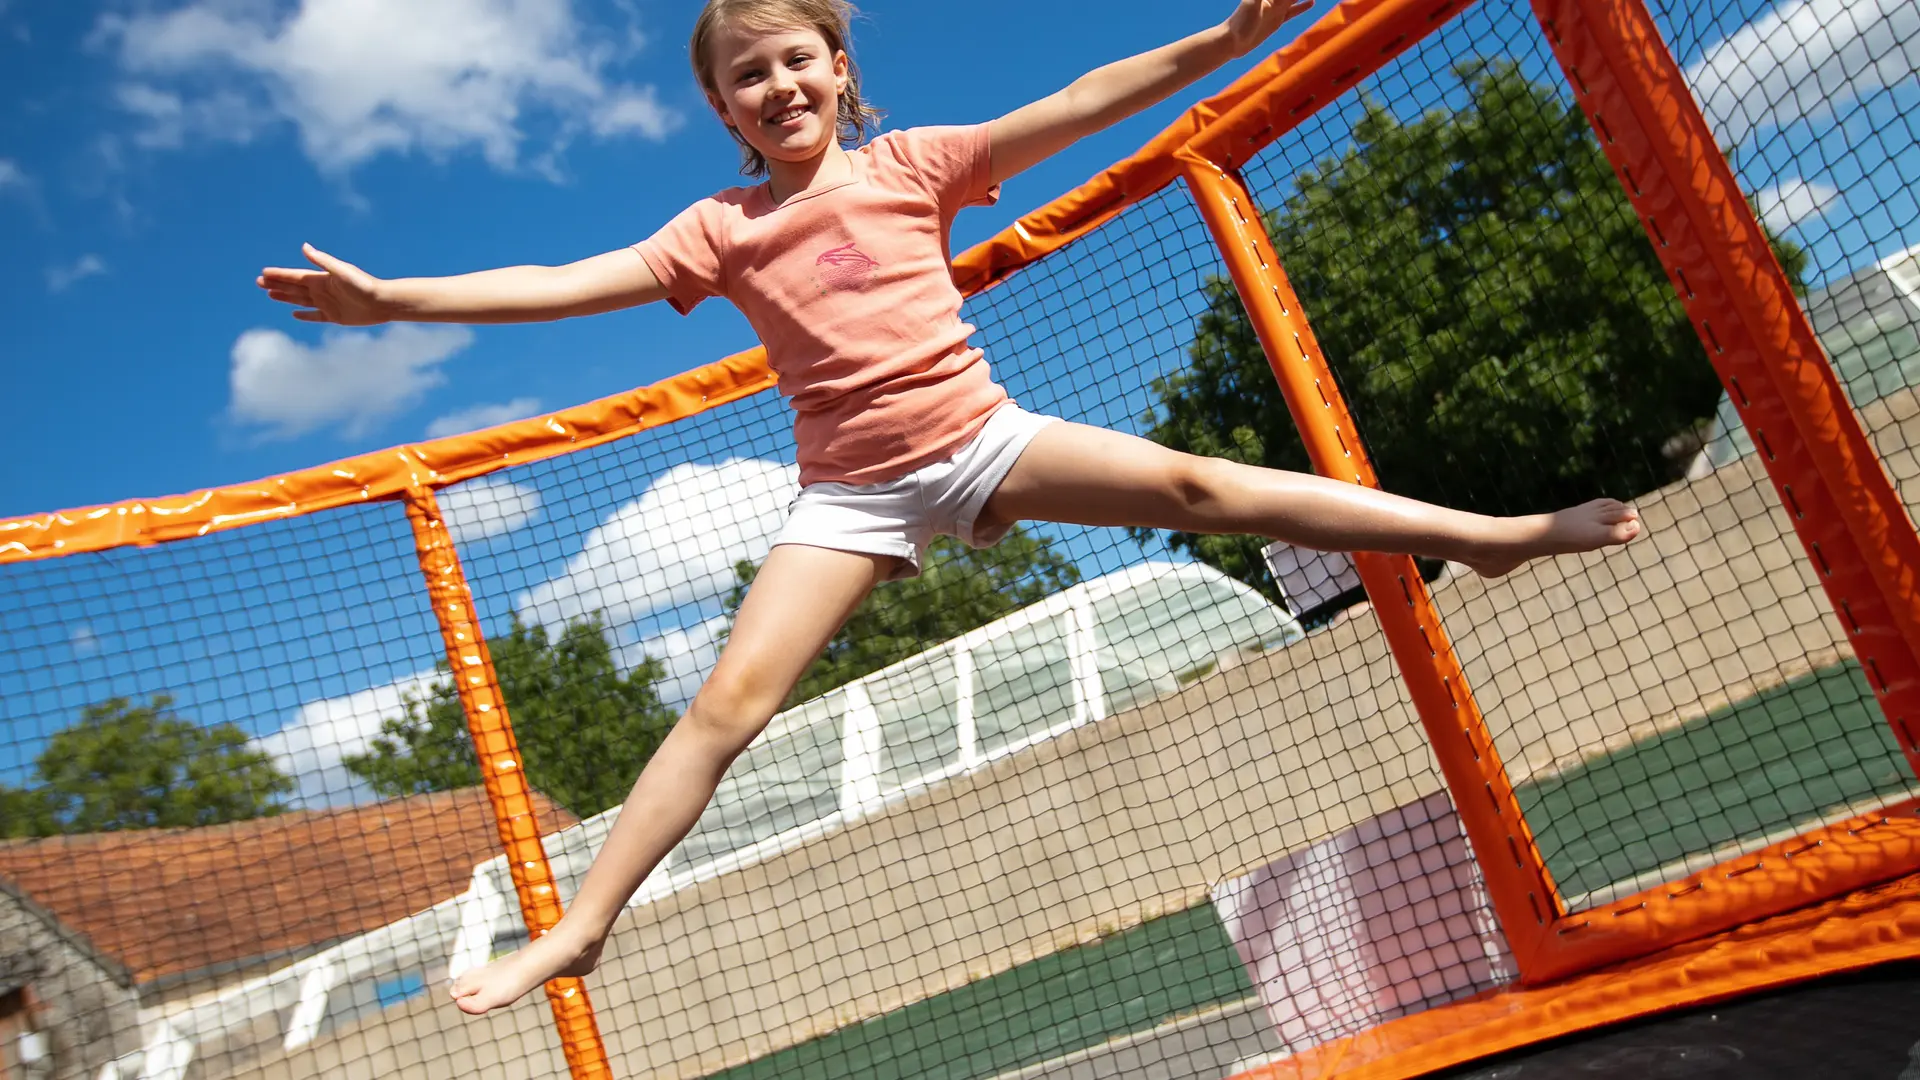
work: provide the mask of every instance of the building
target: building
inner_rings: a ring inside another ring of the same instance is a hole
[[[140,1046],[138,998],[130,971],[94,948],[91,942],[5,881],[0,881],[0,1080],[63,1080],[93,1077],[113,1059]]]
[[[474,867],[500,850],[497,829],[483,789],[472,788],[322,812],[300,812],[199,829],[126,831],[0,843],[0,1017],[0,1037],[12,1031],[15,1041],[36,1022],[46,1033],[53,1075],[99,1077],[104,1064],[165,1042],[177,1056],[179,1040],[158,1039],[166,1017],[199,1001],[214,1000],[467,891]],[[543,830],[565,829],[578,819],[536,793],[536,811]],[[372,989],[393,999],[425,991],[424,981],[403,979]],[[218,1038],[194,1043],[192,1055],[249,1053]],[[128,1067],[127,1078],[153,1071]]]

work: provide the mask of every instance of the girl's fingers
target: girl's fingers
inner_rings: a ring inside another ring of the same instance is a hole
[[[326,272],[344,276],[351,275],[358,269],[306,243],[303,247],[303,252],[309,260]]]
[[[332,322],[323,312],[317,310],[303,309],[292,312],[294,319],[309,322]]]
[[[282,282],[291,283],[302,282],[327,275],[325,271],[302,268],[298,269],[275,267],[264,268],[257,280],[268,282]]]

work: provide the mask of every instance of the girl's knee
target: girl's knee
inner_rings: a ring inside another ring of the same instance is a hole
[[[777,710],[784,691],[760,684],[762,680],[717,669],[704,683],[686,710],[683,721],[718,730],[757,733],[764,728]]]

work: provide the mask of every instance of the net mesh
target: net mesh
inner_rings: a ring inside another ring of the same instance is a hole
[[[444,919],[408,920],[457,894],[500,845],[485,800],[472,790],[382,803],[348,765],[433,668],[439,642],[413,560],[407,520],[394,505],[377,505],[236,530],[148,549],[121,549],[9,566],[0,577],[0,603],[9,612],[0,681],[5,727],[6,832],[17,839],[0,846],[0,875],[8,883],[7,955],[45,1011],[46,1055],[67,1075],[95,1075],[116,1060],[139,1061],[154,1038],[151,1010],[163,1012],[203,1075],[229,1075],[283,1042],[286,1028],[320,1023],[308,1037],[360,1021],[444,978]],[[314,955],[345,940],[359,944],[332,952],[340,977],[325,1017],[291,1018]],[[379,963],[361,955],[378,940]]]
[[[588,985],[614,1072],[666,1076],[1226,1075],[1515,978],[1462,828],[1381,633],[1346,565],[1241,539],[1030,524],[988,552],[938,542],[919,578],[879,588],[723,780],[712,804],[637,893]],[[1635,500],[1651,535],[1621,552],[1540,561],[1492,584],[1441,564],[1422,565],[1560,897],[1576,911],[1916,789],[1738,420],[1528,13],[1487,4],[1471,9],[1275,143],[1242,170],[1386,488],[1487,513],[1535,512],[1603,493]],[[567,1075],[541,995],[474,1021],[440,1000],[445,979],[527,941],[402,509],[384,502],[174,542],[0,566],[0,881],[1,1065],[76,1076]],[[633,780],[702,683],[795,491],[794,449],[782,400],[763,393],[619,441],[451,485],[438,493],[516,733],[556,883],[569,902]],[[1912,7],[1867,2],[1825,19],[1816,4],[1655,10],[1890,472],[1913,506],[1920,324]],[[1025,408],[1211,455],[1298,470],[1306,457],[1191,193],[1176,183],[967,304],[998,377]]]

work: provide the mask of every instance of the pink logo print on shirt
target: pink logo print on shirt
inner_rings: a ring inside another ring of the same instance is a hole
[[[819,269],[819,276],[823,284],[838,287],[850,287],[862,283],[879,264],[876,260],[857,250],[856,243],[849,243],[823,252],[816,259],[816,265]]]

